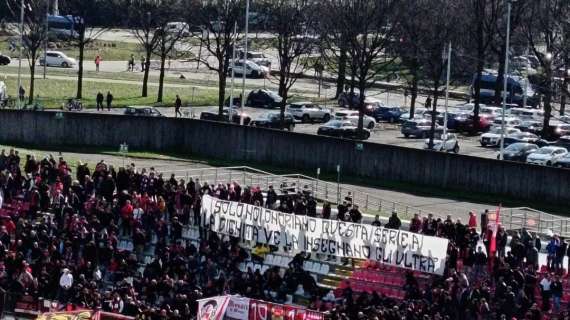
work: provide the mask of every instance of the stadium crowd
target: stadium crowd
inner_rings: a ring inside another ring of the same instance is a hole
[[[60,305],[109,311],[144,319],[191,319],[196,317],[198,298],[231,293],[258,299],[283,303],[293,294],[305,295],[312,309],[325,311],[333,319],[521,319],[570,318],[560,302],[562,295],[563,257],[570,253],[564,240],[554,236],[547,247],[548,265],[546,273],[537,273],[541,239],[523,229],[521,234],[513,233],[507,250],[508,234],[502,227],[497,234],[497,259],[488,259],[490,233],[487,212],[481,215],[480,232],[476,230],[478,217],[472,212],[467,225],[458,220],[416,216],[408,223],[411,231],[450,239],[445,276],[431,276],[428,285],[420,286],[413,273],[407,272],[404,300],[397,300],[381,295],[355,292],[348,286],[336,294],[319,288],[311,275],[303,269],[303,261],[309,257],[302,253],[296,255],[285,271],[273,266],[263,273],[251,270],[240,271],[239,264],[251,258],[262,261],[266,252],[276,249],[257,245],[251,252],[236,238],[222,237],[201,227],[198,242],[192,242],[183,236],[188,225],[200,226],[201,197],[206,194],[225,199],[275,208],[284,212],[357,222],[362,222],[362,214],[350,195],[333,211],[326,201],[320,211],[310,191],[291,189],[285,186],[263,190],[234,183],[211,185],[191,178],[187,181],[165,176],[153,168],[138,168],[134,164],[117,169],[101,160],[93,168],[81,162],[73,172],[65,160],[49,155],[40,160],[31,155],[22,160],[16,150],[0,153],[0,199],[3,208],[0,215],[0,286],[14,301],[25,295],[59,301]],[[395,211],[386,224],[386,228],[401,228],[402,224]],[[120,244],[124,239],[132,243],[132,248],[124,249]],[[481,238],[487,249],[476,248]],[[378,216],[373,225],[383,225]],[[541,289],[538,298],[535,293],[537,287]]]

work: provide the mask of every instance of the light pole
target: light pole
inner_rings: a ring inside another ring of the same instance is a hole
[[[43,79],[46,79],[47,67],[47,53],[48,43],[49,37],[48,39],[49,23],[48,21],[49,17],[49,10],[50,0],[46,0],[46,6],[45,27],[45,31],[44,52],[44,58],[43,75]]]
[[[18,75],[18,96],[19,94],[20,88],[22,87],[21,76],[22,59],[23,51],[23,43],[24,21],[24,0],[21,0],[20,22],[19,54]],[[18,103],[20,109],[22,106],[22,100],[18,98]]]
[[[503,98],[502,111],[501,120],[502,118],[500,141],[500,154],[499,159],[502,160],[504,159],[504,147],[505,125],[505,116],[506,110],[508,81],[509,75],[508,76],[509,64],[510,36],[510,24],[511,18],[512,2],[515,2],[517,0],[507,0],[507,26],[506,35],[505,56],[505,60],[503,86]]]
[[[451,58],[452,46],[450,41],[448,45],[447,56],[447,70],[446,83],[445,102],[444,123],[443,132],[444,142],[443,141],[444,145],[446,140],[447,142],[447,128],[448,114],[449,92],[450,75],[451,69]]]
[[[241,97],[242,95],[241,102],[241,110],[243,110],[245,105],[245,90],[246,74],[245,69],[247,65],[248,45],[248,39],[249,17],[249,6],[250,2],[251,1],[247,0],[246,3],[245,27],[245,34],[244,41],[245,39],[244,49],[244,53],[243,60],[244,70],[242,73],[242,90]],[[240,113],[240,125],[243,125],[243,118]]]
[[[229,108],[229,114],[228,121],[232,123],[233,117],[233,109],[234,111],[233,104],[234,82],[235,72],[234,67],[235,69],[236,50],[237,28],[237,21],[234,26],[234,38],[232,44],[232,58],[231,65],[232,69],[231,74],[231,87],[230,91]],[[240,118],[241,120],[241,115]]]
[[[337,174],[337,204],[340,204],[341,199],[340,188],[340,164],[337,164],[336,168]]]

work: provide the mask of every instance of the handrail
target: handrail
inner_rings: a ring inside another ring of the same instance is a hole
[[[409,219],[416,213],[421,216],[432,213],[434,217],[443,219],[447,217],[412,205],[384,199],[357,186],[348,186],[344,184],[321,180],[316,178],[301,174],[275,174],[247,166],[232,166],[230,167],[215,167],[180,169],[166,171],[174,174],[178,177],[191,177],[200,178],[202,182],[215,183],[237,181],[241,184],[248,185],[258,185],[266,189],[269,185],[279,186],[283,183],[294,185],[298,188],[308,187],[319,200],[326,200],[334,204],[339,204],[350,191],[354,202],[359,204],[367,216],[380,215],[386,215],[396,210],[402,219]],[[565,237],[570,237],[570,219],[527,207],[518,207],[514,208],[501,208],[501,223],[509,230],[517,230],[525,228],[531,231],[546,234],[553,232]]]

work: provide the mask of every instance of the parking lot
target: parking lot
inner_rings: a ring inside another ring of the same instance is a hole
[[[399,124],[392,124],[385,122],[380,122],[371,132],[371,137],[366,141],[371,142],[422,149],[424,144],[424,139],[412,138],[406,138],[401,134]],[[479,140],[479,136],[471,136],[459,135],[460,154],[488,158],[496,158],[498,149],[490,147],[481,147]],[[311,124],[297,122],[294,131],[297,132],[311,134],[316,134],[319,126],[323,124],[316,122]],[[216,111],[217,107],[202,107],[182,110],[185,116],[199,118],[202,111]],[[255,119],[265,113],[270,112],[278,112],[278,110],[273,110],[245,107],[244,112],[252,118],[250,119]],[[174,108],[158,108],[160,112],[169,117],[174,117]],[[110,113],[117,114],[122,114],[124,109],[113,109]],[[95,110],[89,109],[82,112],[98,112]],[[332,108],[335,110],[342,110],[339,108]]]

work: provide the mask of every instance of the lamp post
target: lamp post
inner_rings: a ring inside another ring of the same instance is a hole
[[[19,47],[19,53],[18,74],[18,95],[21,87],[22,87],[21,76],[22,61],[23,49],[23,44],[24,22],[24,0],[21,0],[20,21],[19,32],[20,30]],[[21,108],[22,106],[22,100],[18,98],[18,107]]]
[[[232,44],[232,48],[231,75],[231,87],[230,91],[229,108],[229,112],[228,121],[232,123],[233,117],[233,113],[234,109],[233,102],[234,84],[235,70],[236,48],[237,30],[237,21],[234,26],[234,38]]]
[[[247,0],[246,3],[245,27],[245,33],[244,42],[245,40],[244,49],[243,64],[245,69],[247,64],[248,46],[248,39],[249,17],[249,8],[250,2],[251,1]],[[244,70],[242,77],[242,87],[241,110],[243,110],[245,105],[245,87],[246,77],[246,73]],[[240,125],[243,125],[243,118],[240,113]]]
[[[512,2],[515,2],[517,0],[507,0],[507,26],[506,35],[505,58],[504,74],[503,93],[503,98],[502,111],[501,120],[502,118],[500,141],[500,154],[499,159],[502,160],[504,159],[504,147],[505,125],[505,118],[507,98],[508,78],[509,61],[510,39],[510,28],[511,18]]]
[[[45,31],[44,52],[44,58],[43,75],[43,79],[46,79],[47,67],[47,54],[48,42],[49,38],[48,36],[49,28],[49,24],[48,20],[49,18],[49,14],[50,0],[46,0],[46,6],[45,27]]]
[[[450,74],[451,70],[451,58],[452,46],[450,41],[448,45],[447,56],[447,71],[446,82],[445,103],[444,124],[443,133],[444,138],[443,140],[444,145],[446,140],[447,142],[447,129],[448,115],[449,93]]]

